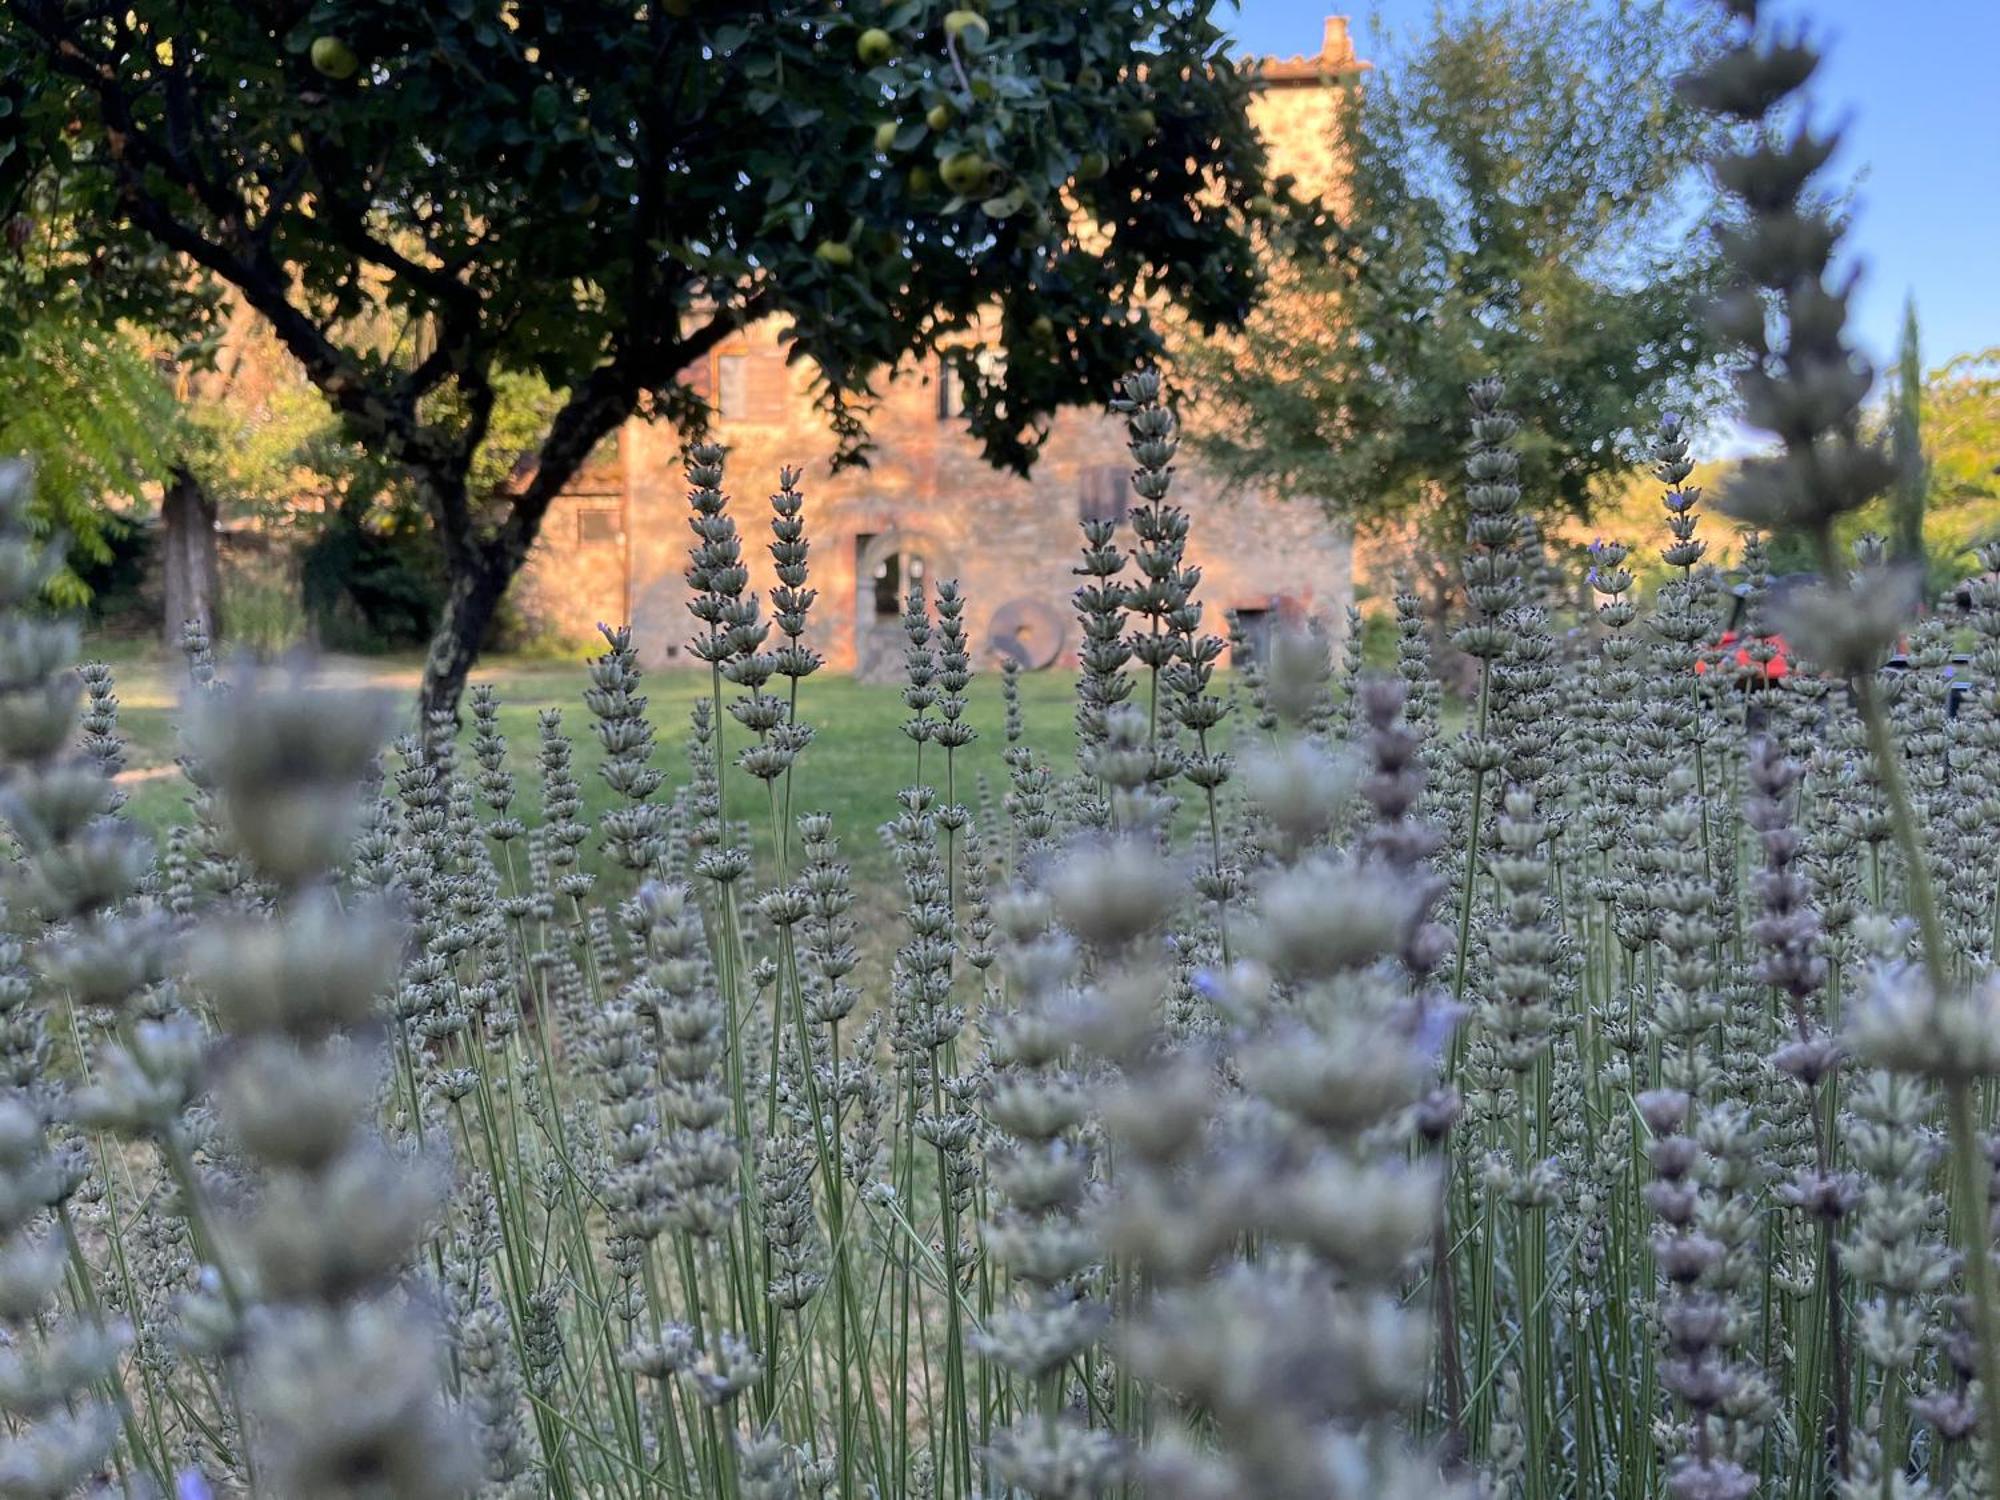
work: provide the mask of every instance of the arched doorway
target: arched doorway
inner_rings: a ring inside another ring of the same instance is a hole
[[[900,678],[905,641],[901,621],[906,597],[912,589],[922,590],[927,598],[938,580],[956,576],[955,559],[933,535],[919,530],[893,525],[881,532],[855,535],[855,590],[853,624],[857,676],[870,681],[892,681]]]

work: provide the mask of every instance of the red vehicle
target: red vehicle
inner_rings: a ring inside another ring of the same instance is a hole
[[[1745,641],[1738,630],[1726,630],[1719,636],[1712,649],[1715,655],[1732,660],[1739,674],[1747,678],[1759,677],[1766,682],[1776,682],[1787,676],[1790,670],[1788,651],[1782,636],[1774,632],[1755,637],[1774,653],[1760,665],[1752,655],[1752,641]],[[1704,659],[1695,663],[1696,674],[1706,674],[1710,662]]]
[[[1749,585],[1741,584],[1731,590],[1732,602],[1728,624],[1710,648],[1706,658],[1695,663],[1696,673],[1706,675],[1711,659],[1728,663],[1745,687],[1756,687],[1780,681],[1792,672],[1792,654],[1783,636],[1774,631],[1751,632],[1748,627]],[[1796,574],[1772,578],[1766,588],[1765,605],[1769,604],[1789,590],[1814,581],[1813,574]],[[1769,651],[1768,659],[1759,663],[1757,658]]]
[[[1791,650],[1781,634],[1771,630],[1752,632],[1748,629],[1748,585],[1737,585],[1732,591],[1732,607],[1727,627],[1711,645],[1704,659],[1695,662],[1696,673],[1706,675],[1712,660],[1730,665],[1732,678],[1748,690],[1782,681],[1795,670]],[[1955,718],[1972,687],[1969,677],[1970,657],[1956,653],[1941,671],[1947,686],[1947,712]],[[1816,574],[1794,574],[1771,578],[1765,597],[1766,607],[1792,589],[1817,582]],[[1883,670],[1896,673],[1913,670],[1906,651],[1901,645],[1883,664]],[[1957,601],[1961,608],[1969,608],[1969,600],[1962,592]],[[1768,651],[1770,656],[1760,664],[1755,657]],[[1752,654],[1759,642],[1763,649]]]

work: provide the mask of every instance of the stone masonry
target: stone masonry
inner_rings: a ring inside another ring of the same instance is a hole
[[[1079,409],[1060,414],[1029,479],[991,469],[950,408],[947,380],[937,362],[898,371],[871,415],[871,467],[831,475],[824,460],[833,443],[812,403],[806,372],[786,365],[775,324],[766,324],[715,351],[694,378],[718,409],[712,435],[729,448],[728,483],[756,589],[770,588],[768,495],[785,463],[802,467],[814,586],[820,591],[811,641],[836,669],[891,676],[900,662],[899,599],[912,583],[957,578],[967,593],[972,642],[978,652],[1011,651],[1030,666],[1073,662],[1078,639],[1069,606],[1081,518],[1123,514],[1131,501],[1122,421]],[[524,615],[547,631],[581,639],[599,622],[628,622],[653,665],[682,661],[691,626],[682,574],[689,544],[680,436],[670,425],[633,421],[552,509],[515,596]],[[1310,618],[1337,632],[1353,595],[1351,541],[1310,499],[1223,487],[1185,450],[1173,497],[1193,518],[1189,558],[1203,568],[1201,595],[1218,630],[1224,610],[1239,611],[1253,640],[1279,619]],[[1267,62],[1252,116],[1271,148],[1274,173],[1291,172],[1308,191],[1333,191],[1340,86],[1358,72],[1345,20],[1329,19],[1319,55]]]

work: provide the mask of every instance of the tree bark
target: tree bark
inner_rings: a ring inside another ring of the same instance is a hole
[[[445,608],[427,656],[420,692],[420,709],[426,726],[434,713],[443,712],[455,717],[471,668],[476,662],[493,619],[519,564],[511,566],[482,549],[467,563],[453,567]]]
[[[163,640],[170,651],[179,649],[187,624],[194,622],[212,639],[216,636],[220,586],[216,504],[195,475],[183,466],[172,469],[162,503],[161,543],[164,599]]]
[[[436,524],[450,582],[445,608],[427,658],[419,697],[426,724],[434,713],[447,712],[455,719],[466,681],[509,585],[526,563],[547,510],[601,442],[635,411],[638,385],[614,366],[605,366],[574,392],[554,419],[528,482],[505,503],[504,518],[492,536],[472,535],[474,508],[467,497],[465,474],[471,455],[469,449],[458,466],[417,473],[427,508]]]

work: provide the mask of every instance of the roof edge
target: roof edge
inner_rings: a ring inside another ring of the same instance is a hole
[[[1367,70],[1370,65],[1355,55],[1349,18],[1342,16],[1329,16],[1324,19],[1321,50],[1314,56],[1296,55],[1286,58],[1266,57],[1255,64],[1257,81],[1267,86],[1289,87],[1320,86],[1338,83]]]

